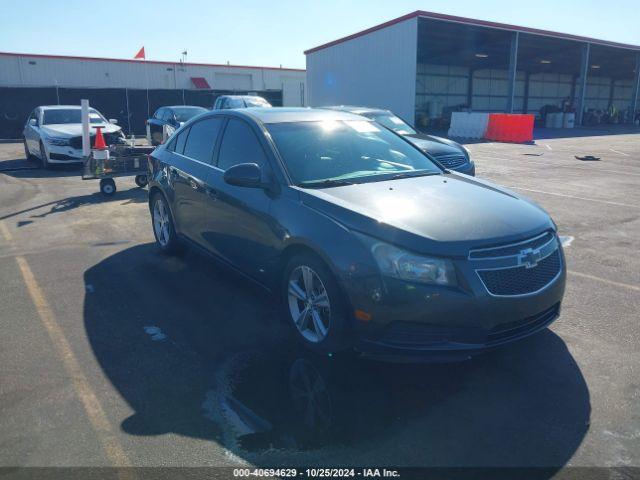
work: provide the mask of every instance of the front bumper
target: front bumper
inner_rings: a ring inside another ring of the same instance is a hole
[[[370,316],[368,321],[355,320],[356,348],[367,356],[452,361],[464,359],[496,346],[515,341],[544,329],[559,317],[561,304],[565,288],[566,270],[563,252],[559,247],[561,261],[560,272],[551,282],[538,291],[530,294],[507,296],[498,296],[490,294],[478,275],[474,266],[467,260],[454,260],[459,280],[459,286],[455,288],[433,286],[386,278],[370,278],[350,283],[348,295],[354,309],[366,312]]]
[[[81,149],[75,149],[70,146],[59,146],[46,144],[45,148],[48,156],[49,163],[56,164],[82,163],[83,159]]]

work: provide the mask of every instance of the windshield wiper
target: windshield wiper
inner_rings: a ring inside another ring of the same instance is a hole
[[[298,185],[304,188],[323,188],[341,186],[352,185],[355,183],[347,180],[331,179],[325,179],[327,180],[312,181],[304,182],[300,182]]]
[[[395,174],[390,177],[390,179],[396,179],[416,177],[424,176],[439,175],[440,173],[441,172],[421,171],[423,172],[410,171],[408,172],[404,172]]]

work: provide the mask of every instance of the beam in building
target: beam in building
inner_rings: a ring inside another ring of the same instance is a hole
[[[580,83],[579,94],[577,104],[577,116],[576,121],[577,125],[582,125],[583,115],[585,107],[585,102],[587,79],[589,68],[590,47],[590,43],[586,43],[583,47],[581,65]]]
[[[530,72],[526,70],[525,75],[524,93],[523,98],[523,113],[528,113],[528,108],[530,81]]]
[[[638,100],[640,93],[640,52],[636,54],[635,79],[634,84],[632,92],[632,99],[631,103],[632,111],[632,123],[635,119],[635,115],[638,108]]]
[[[518,52],[519,32],[513,32],[511,36],[511,44],[509,66],[509,79],[507,103],[507,113],[513,113],[514,107],[515,91],[516,83],[517,61]]]
[[[473,96],[473,78],[474,70],[473,68],[469,68],[468,82],[467,89],[467,107],[472,110]]]

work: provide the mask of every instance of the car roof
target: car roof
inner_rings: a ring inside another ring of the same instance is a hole
[[[337,106],[333,106],[321,107],[327,109],[339,111],[343,111],[361,115],[371,114],[392,113],[390,110],[379,108],[358,106],[342,105]]]
[[[44,105],[42,106],[36,107],[45,110],[66,109],[81,109],[81,106],[77,105]],[[94,106],[89,108],[92,109],[96,110]]]
[[[267,109],[251,107],[234,111],[240,114],[244,114],[252,117],[266,124],[279,123],[313,121],[334,120],[350,120],[371,121],[364,117],[347,112],[326,109],[276,107]]]
[[[166,106],[160,107],[157,109],[164,108],[175,109],[180,108],[199,109],[205,109],[206,111],[206,107],[191,105],[174,105],[170,106]]]
[[[258,95],[221,95],[217,98],[230,98],[234,99],[253,98],[260,98],[264,100],[267,100],[262,97]]]

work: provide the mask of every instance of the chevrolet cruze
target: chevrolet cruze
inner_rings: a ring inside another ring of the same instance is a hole
[[[564,257],[553,220],[536,204],[494,184],[446,170],[409,141],[367,118],[346,112],[312,109],[249,109],[207,112],[186,123],[149,157],[149,203],[154,235],[160,250],[171,253],[186,244],[196,247],[278,295],[284,317],[302,343],[319,352],[331,352],[351,348],[371,356],[413,359],[431,356],[461,357],[528,336],[545,328],[559,316],[566,274]]]

